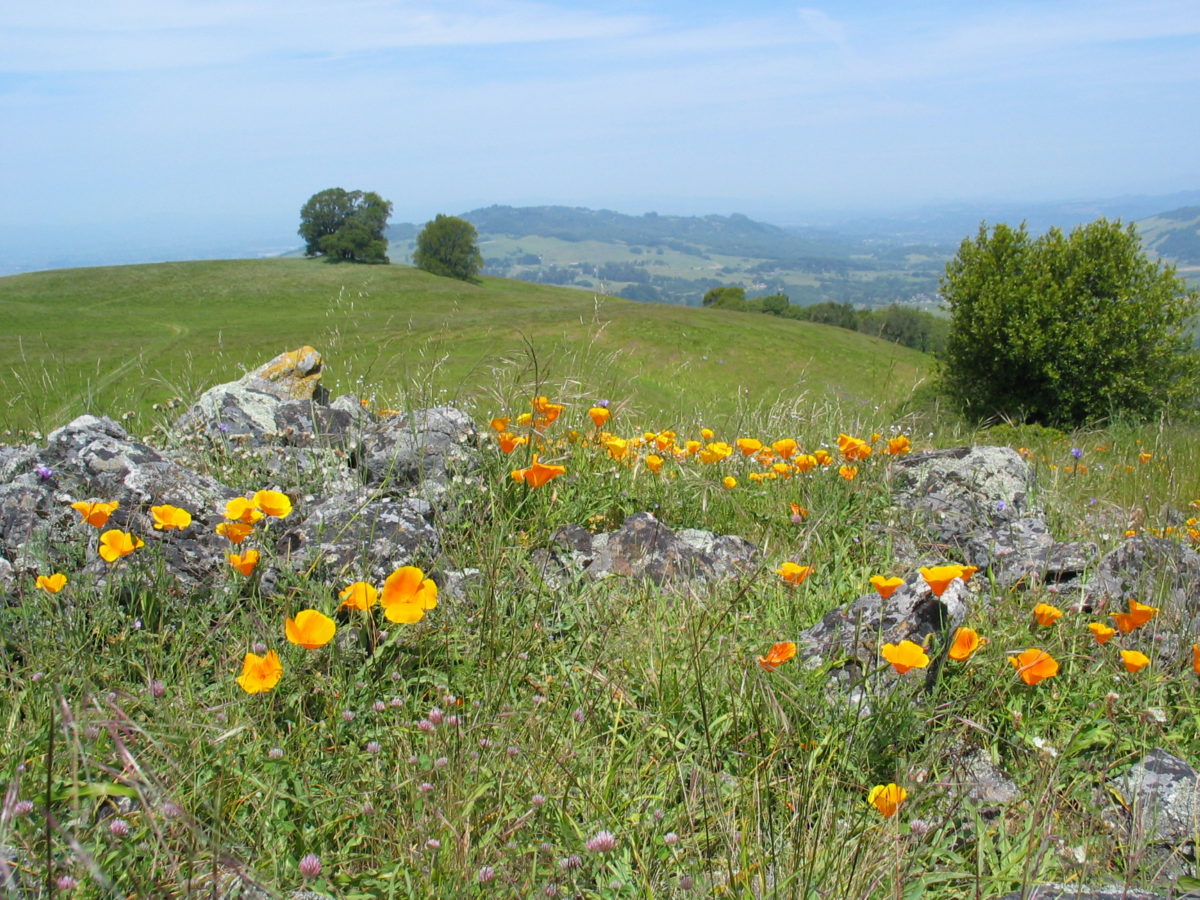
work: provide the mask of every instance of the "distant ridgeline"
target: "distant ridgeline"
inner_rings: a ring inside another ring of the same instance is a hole
[[[904,304],[936,308],[937,281],[954,248],[847,235],[817,228],[784,228],[755,221],[743,215],[688,217],[647,214],[639,216],[583,208],[494,206],[461,215],[477,228],[485,261],[484,273],[538,283],[573,286],[642,301],[698,306],[709,289],[732,284],[742,287],[750,298],[787,294],[792,303],[800,306],[826,302],[865,307]],[[418,226],[403,223],[388,229],[392,260],[401,261],[410,256]]]

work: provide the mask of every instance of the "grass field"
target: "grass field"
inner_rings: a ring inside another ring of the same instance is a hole
[[[328,364],[327,386],[336,393],[370,391],[383,403],[450,401],[469,404],[494,387],[493,368],[526,363],[549,385],[561,385],[567,367],[597,395],[634,397],[648,414],[669,410],[726,418],[780,399],[890,404],[904,399],[930,372],[930,359],[914,351],[838,329],[758,316],[642,304],[570,290],[489,278],[476,285],[440,278],[404,266],[360,267],[330,265],[322,261],[281,259],[184,263],[42,272],[0,279],[0,367],[11,387],[0,404],[0,427],[48,430],[83,412],[145,417],[153,406],[177,396],[187,399],[288,349],[307,344],[320,349]]]
[[[823,669],[759,661],[837,606],[869,592],[870,575],[914,575],[892,551],[904,523],[890,508],[889,436],[906,433],[916,451],[968,442],[1022,446],[1038,475],[1037,497],[1056,536],[1114,548],[1132,531],[1187,542],[1200,492],[1200,441],[1190,424],[1121,424],[1072,433],[1005,425],[980,433],[926,405],[918,417],[902,410],[929,360],[853,333],[756,316],[632,304],[498,280],[463,286],[399,267],[360,269],[303,261],[187,264],[57,272],[0,280],[3,363],[17,387],[4,402],[9,427],[55,428],[76,412],[134,411],[135,434],[168,417],[151,409],[155,398],[184,397],[303,342],[327,353],[333,392],[353,390],[381,405],[468,400],[483,435],[478,468],[452,483],[436,519],[442,542],[417,561],[426,572],[477,571],[415,623],[338,605],[355,572],[334,583],[304,571],[261,580],[288,519],[263,521],[247,540],[264,558],[248,575],[225,566],[211,582],[186,591],[164,574],[162,553],[179,532],[147,532],[146,546],[108,565],[97,558],[98,530],[78,520],[31,547],[0,612],[0,844],[33,897],[210,899],[251,878],[274,898],[305,887],[337,900],[424,898],[683,898],[861,900],[994,898],[1044,881],[1169,889],[1151,841],[1100,826],[1099,810],[1117,804],[1107,781],[1156,746],[1198,762],[1200,674],[1183,656],[1196,637],[1167,612],[1168,579],[1152,572],[1142,599],[1164,613],[1100,646],[1087,627],[1107,612],[1085,613],[1043,585],[998,586],[982,571],[971,580],[968,624],[988,641],[967,660],[901,676],[891,692],[865,682],[869,709],[834,698]],[[645,509],[671,527],[742,535],[761,550],[761,565],[729,581],[670,590],[624,578],[558,583],[541,578],[533,554],[567,523],[605,531]],[[292,470],[223,443],[173,443],[174,458],[247,493],[270,486],[289,495],[299,517],[325,489],[318,468]],[[684,440],[790,439],[837,454],[837,433],[881,434],[850,478],[833,463],[804,470],[736,452],[706,463]],[[996,810],[953,794],[951,758],[970,746],[1009,773],[1020,796]],[[312,608],[336,621],[336,639],[307,649],[288,641],[283,618]],[[1033,646],[1054,655],[1062,670],[1037,685],[1021,680],[1007,657]],[[539,430],[514,425],[539,393],[568,403],[559,420]],[[512,478],[538,452],[567,470],[538,488]],[[280,656],[278,680],[241,677],[247,652]],[[487,423],[503,414],[529,442],[506,455]],[[602,438],[585,410],[596,397],[612,400],[606,431],[628,443]],[[869,803],[872,789],[894,782],[907,793],[897,809]],[[1032,614],[1039,600],[1063,605],[1062,618],[1045,627]],[[786,561],[813,566],[806,580],[788,584],[776,572]],[[1118,650],[1140,648],[1150,665],[1127,672]],[[35,585],[36,574],[65,576],[57,594]],[[943,545],[928,545],[929,559],[961,563]],[[951,638],[933,634],[930,656]]]

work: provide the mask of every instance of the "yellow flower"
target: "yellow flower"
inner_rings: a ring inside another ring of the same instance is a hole
[[[817,465],[824,467],[830,465],[833,461],[833,456],[823,449],[819,449],[814,452],[813,457]]]
[[[378,602],[378,591],[372,584],[362,581],[356,581],[345,588],[338,594],[342,601],[341,606],[365,611],[370,609]]]
[[[870,789],[868,796],[868,802],[872,805],[886,818],[893,817],[901,804],[905,801],[908,795],[906,789],[894,783],[890,783],[886,785],[878,785]]]
[[[1008,658],[1011,664],[1015,667],[1020,678],[1028,685],[1035,685],[1047,678],[1057,675],[1059,668],[1058,662],[1046,652],[1035,648],[1031,648],[1021,652],[1018,656]]]
[[[948,653],[949,658],[956,661],[965,661],[983,645],[987,643],[987,639],[982,639],[974,629],[960,626],[956,631]]]
[[[775,453],[784,459],[789,459],[795,453],[798,448],[797,442],[794,439],[788,438],[772,442],[771,447]]]
[[[531,413],[527,412],[519,414],[516,420],[517,425],[522,427],[530,425],[532,423],[533,417]]]
[[[896,437],[889,439],[887,443],[886,452],[891,455],[903,455],[911,452],[911,441],[907,436],[901,435]]]
[[[406,566],[397,569],[391,573],[385,581],[380,599],[386,617],[391,621],[399,623],[414,623],[423,618],[425,610],[436,608],[438,590],[436,584],[425,576],[422,570],[413,566]]]
[[[784,582],[794,585],[800,585],[814,570],[812,566],[804,566],[791,561],[784,561],[776,571],[777,573]]]
[[[658,473],[664,464],[663,457],[652,454],[645,457],[644,462],[646,468],[655,473]]]
[[[763,447],[762,442],[753,438],[738,438],[735,443],[740,452],[745,456],[748,457],[760,451]]]
[[[813,455],[805,454],[801,454],[794,460],[794,466],[799,472],[803,473],[809,471],[818,465],[817,458]]]
[[[618,461],[627,457],[629,452],[629,441],[616,437],[610,437],[605,443],[609,456],[613,459]]]
[[[71,507],[80,513],[83,522],[97,528],[103,528],[110,516],[119,506],[119,501],[104,502],[96,501],[79,501],[71,504]]]
[[[885,660],[890,663],[897,672],[902,675],[913,668],[925,668],[929,662],[929,658],[923,647],[909,640],[902,640],[899,644],[885,643],[880,651]]]
[[[108,563],[112,563],[144,546],[144,541],[127,532],[112,529],[103,533],[100,538],[99,551],[100,556]]]
[[[1039,603],[1034,607],[1033,614],[1035,619],[1040,626],[1048,626],[1052,625],[1063,615],[1063,611],[1049,604],[1043,603]]]
[[[286,494],[273,490],[258,490],[253,496],[253,504],[265,514],[274,518],[283,518],[289,515],[292,510],[292,503]]]
[[[874,575],[868,580],[871,585],[883,599],[887,599],[891,594],[905,583],[903,578],[897,577],[887,577],[880,575]]]
[[[228,560],[231,566],[243,575],[247,576],[251,575],[258,563],[260,558],[260,554],[258,550],[250,549],[242,554],[228,554]]]
[[[234,521],[236,522],[224,522],[217,525],[215,529],[216,533],[224,537],[234,544],[239,544],[245,540],[253,531],[253,526],[245,523]]]
[[[187,528],[192,523],[192,516],[187,510],[170,505],[150,506],[150,511],[154,520],[153,527],[158,530],[181,530]]]
[[[253,525],[264,517],[264,512],[256,506],[253,500],[243,497],[237,497],[227,502],[224,513],[224,517],[233,521],[238,521],[247,525]]]
[[[43,575],[38,575],[35,582],[35,586],[51,594],[55,594],[61,591],[65,586],[67,582],[67,576],[62,573],[55,573],[49,576]]]
[[[714,442],[706,445],[699,453],[699,457],[702,463],[711,463],[719,461],[728,457],[732,454],[733,449],[729,444],[722,442]]]
[[[1116,629],[1099,622],[1091,622],[1088,627],[1097,643],[1102,645],[1108,642],[1116,633]]]
[[[701,429],[701,436],[704,442],[708,442],[712,441],[713,437],[715,436],[715,432],[709,428],[705,427]]]
[[[297,613],[294,619],[290,617],[285,619],[285,635],[288,641],[308,649],[318,649],[330,641],[336,633],[336,625],[332,619],[316,610],[306,609]]]
[[[857,466],[841,465],[838,470],[838,474],[846,481],[852,481],[857,475],[859,470]]]
[[[589,409],[588,414],[597,429],[602,428],[611,416],[611,411],[604,407],[597,406]]]
[[[262,658],[253,653],[247,653],[244,658],[242,673],[236,680],[245,692],[252,694],[268,692],[277,684],[283,673],[281,662],[276,651],[270,650]]]
[[[1133,650],[1122,650],[1120,653],[1124,665],[1129,673],[1135,673],[1150,664],[1150,659],[1139,651]]]
[[[736,488],[738,484],[737,479],[732,476],[726,476],[722,482],[723,486],[728,490]]]
[[[1138,458],[1140,463],[1144,464],[1149,462],[1153,457],[1151,453],[1143,451],[1138,454]]]
[[[784,663],[794,658],[797,652],[797,645],[793,642],[780,642],[773,645],[768,651],[766,655],[758,657],[758,663],[765,671],[772,671]]]

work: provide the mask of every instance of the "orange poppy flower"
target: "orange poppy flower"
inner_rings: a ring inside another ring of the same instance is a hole
[[[789,505],[791,512],[792,521],[797,524],[807,518],[809,514],[809,510],[793,502],[792,501]]]
[[[722,483],[725,489],[732,490],[737,487],[738,484],[737,479],[732,476],[727,476],[723,479]]]
[[[716,433],[712,429],[705,427],[700,429],[701,438],[706,442],[711,442]]]
[[[51,575],[38,575],[35,581],[35,586],[51,594],[55,594],[61,591],[65,586],[67,582],[67,576],[62,573],[55,573]]]
[[[932,567],[922,567],[919,571],[923,578],[930,587],[934,595],[940,597],[950,585],[954,579],[963,577],[964,567],[956,565],[943,565]]]
[[[217,525],[215,529],[216,533],[224,537],[234,544],[239,544],[245,540],[253,531],[253,526],[246,523],[236,522],[223,522]]]
[[[260,554],[258,550],[250,549],[242,554],[228,554],[228,560],[230,565],[244,576],[248,576],[252,574],[260,559]]]
[[[1116,634],[1116,630],[1103,623],[1097,622],[1093,622],[1088,625],[1089,629],[1097,643],[1102,645],[1106,643]]]
[[[1118,628],[1123,634],[1131,632],[1145,624],[1158,613],[1157,608],[1129,599],[1129,612],[1110,614],[1116,622]]]
[[[356,581],[345,588],[338,594],[342,602],[340,606],[366,611],[370,609],[378,602],[378,591],[372,584],[362,581]]]
[[[833,456],[823,449],[819,449],[814,452],[813,457],[816,464],[823,467],[830,465],[833,461]]]
[[[498,433],[502,433],[506,431],[510,422],[510,417],[494,417],[489,423],[491,428]]]
[[[150,510],[153,520],[153,527],[157,530],[181,530],[189,527],[192,521],[192,515],[186,510],[170,505],[150,506]]]
[[[532,465],[524,469],[514,470],[511,474],[513,479],[524,483],[531,488],[538,488],[566,472],[565,466],[553,465],[547,465],[540,462],[539,457],[535,453]]]
[[[905,583],[904,579],[899,577],[887,577],[880,575],[870,577],[869,582],[873,588],[877,591],[881,598],[886,599],[890,597],[895,591]]]
[[[618,461],[626,458],[629,453],[629,441],[616,437],[612,437],[607,440],[604,443],[608,453],[611,458]]]
[[[837,443],[842,456],[852,462],[865,460],[872,454],[872,448],[868,443],[860,439],[843,433],[838,436]]]
[[[610,418],[611,412],[608,408],[596,406],[589,409],[588,414],[597,429],[602,428]]]
[[[497,435],[498,444],[503,453],[509,454],[513,452],[516,448],[525,444],[528,440],[528,436],[517,436],[509,432],[502,432]]]
[[[1033,614],[1035,619],[1040,626],[1049,626],[1054,624],[1063,615],[1063,611],[1049,604],[1043,603],[1039,603],[1034,607]]]
[[[706,445],[699,453],[699,457],[702,463],[712,463],[720,461],[732,455],[733,449],[729,444],[722,442],[714,442]]]
[[[236,497],[227,502],[224,513],[224,517],[230,520],[240,522],[247,525],[253,525],[264,517],[265,513],[255,505],[254,501],[245,497]]]
[[[330,641],[336,633],[336,625],[332,619],[316,610],[306,609],[297,613],[294,619],[290,617],[285,618],[285,635],[288,641],[308,649],[318,649]]]
[[[1192,644],[1192,664],[1193,672],[1200,677],[1200,643]]]
[[[1122,650],[1120,653],[1123,663],[1128,672],[1135,673],[1150,664],[1150,659],[1141,652],[1134,650]]]
[[[242,673],[236,680],[245,692],[252,694],[268,692],[277,684],[283,673],[282,665],[277,653],[271,650],[261,657],[253,653],[245,654]]]
[[[793,465],[798,471],[802,473],[809,471],[818,465],[816,457],[808,454],[801,454],[795,458]]]
[[[414,623],[423,618],[425,610],[436,608],[438,591],[436,583],[426,577],[421,569],[413,566],[404,566],[393,571],[385,581],[380,599],[386,617],[391,621],[399,623]]]
[[[98,550],[101,557],[110,564],[144,546],[144,541],[127,532],[111,529],[101,535]]]
[[[960,627],[956,631],[948,653],[949,658],[956,661],[965,661],[982,646],[987,643],[986,639],[981,638],[975,630],[967,627]]]
[[[794,439],[788,438],[772,442],[771,447],[776,454],[784,459],[790,459],[795,453],[798,448],[797,442]]]
[[[664,463],[663,457],[652,454],[645,456],[644,461],[645,467],[652,472],[657,473],[660,471]]]
[[[890,663],[897,672],[902,675],[913,668],[925,668],[929,662],[929,657],[922,646],[909,640],[902,640],[899,644],[885,643],[880,652],[886,661]]]
[[[292,504],[289,497],[284,493],[273,490],[258,490],[253,496],[253,505],[267,515],[274,518],[283,518],[289,515],[292,510]]]
[[[857,466],[841,465],[838,470],[838,475],[847,481],[853,480],[857,475],[859,470]]]
[[[119,501],[104,502],[96,501],[79,501],[71,504],[71,507],[80,513],[83,522],[94,527],[101,528],[106,524],[110,516],[119,506]]]
[[[911,452],[911,441],[907,436],[901,435],[896,437],[889,439],[887,443],[886,452],[891,455],[903,455]]]
[[[878,812],[886,818],[890,818],[894,816],[900,805],[907,799],[907,790],[893,782],[886,785],[878,785],[870,789],[868,796],[868,802],[876,808]]]
[[[795,657],[797,653],[797,645],[793,642],[780,642],[773,645],[764,656],[758,657],[758,665],[768,672],[774,670],[779,666]]]
[[[1035,685],[1047,678],[1057,675],[1059,668],[1058,662],[1046,652],[1035,648],[1030,648],[1013,657],[1008,657],[1011,664],[1015,667],[1020,678],[1028,685]]]
[[[753,438],[738,438],[735,443],[740,452],[746,457],[748,457],[762,450],[763,446],[762,442]]]
[[[1149,462],[1153,457],[1151,453],[1143,451],[1138,454],[1138,458],[1140,463],[1144,464]]]
[[[777,573],[784,582],[794,585],[800,585],[815,569],[811,566],[806,566],[790,561],[785,561],[776,571]]]

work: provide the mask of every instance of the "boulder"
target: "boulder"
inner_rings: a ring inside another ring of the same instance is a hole
[[[1200,819],[1200,776],[1190,764],[1161,748],[1154,748],[1123,775],[1109,781],[1110,794],[1121,799],[1121,807],[1107,811],[1105,819],[1110,826],[1127,834],[1129,843],[1135,847],[1147,846],[1155,860],[1155,868],[1169,877],[1194,874],[1195,864],[1197,823]]]

